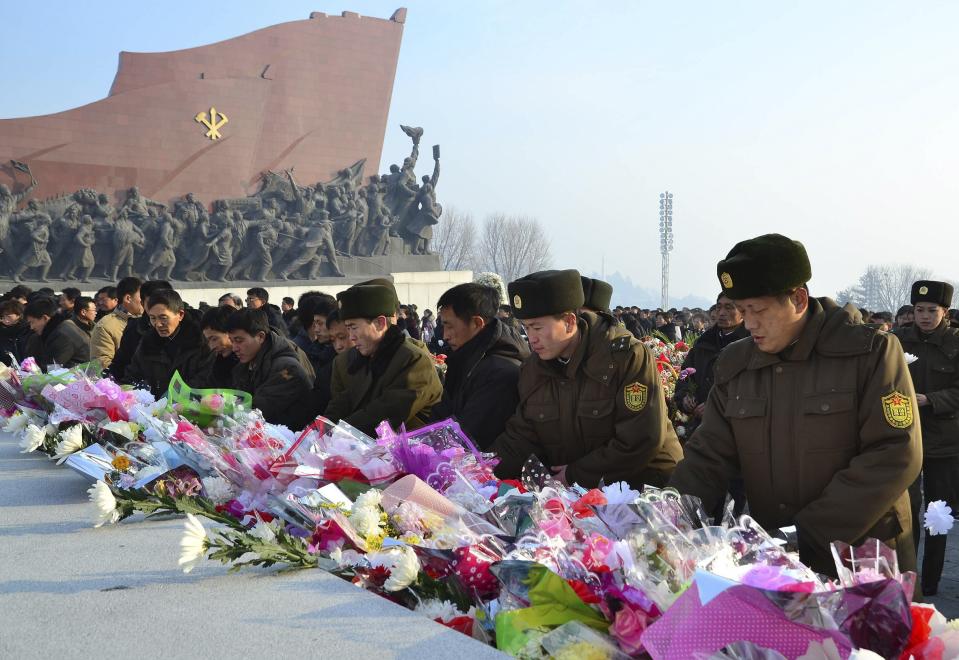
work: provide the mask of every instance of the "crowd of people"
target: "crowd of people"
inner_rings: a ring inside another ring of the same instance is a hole
[[[72,287],[59,292],[15,286],[0,301],[0,349],[5,360],[35,357],[42,366],[71,366],[95,359],[118,382],[143,386],[162,397],[176,372],[192,387],[243,389],[268,421],[301,430],[320,415],[372,435],[381,422],[411,430],[452,416],[477,446],[498,456],[497,477],[519,478],[529,458],[536,455],[558,481],[589,487],[623,480],[634,486],[670,486],[699,497],[714,517],[746,509],[765,528],[797,527],[800,557],[827,575],[835,570],[828,544],[877,538],[896,548],[902,570],[915,568],[922,501],[945,500],[956,510],[959,469],[959,330],[953,329],[952,288],[947,282],[923,281],[914,284],[910,304],[892,313],[872,313],[809,294],[810,263],[801,243],[769,234],[737,244],[716,267],[721,291],[710,310],[610,309],[612,286],[570,270],[536,272],[508,284],[506,305],[500,290],[477,282],[456,285],[439,297],[436,315],[401,303],[389,278],[358,283],[334,296],[312,291],[274,306],[263,287],[223,295],[216,306],[189,307],[169,282],[128,277],[88,298]],[[654,356],[642,339],[651,336],[691,346],[672,401],[667,401]],[[927,537],[922,573],[922,591],[935,594],[942,571],[946,537]],[[692,432],[680,439],[670,419],[670,405],[688,415]]]

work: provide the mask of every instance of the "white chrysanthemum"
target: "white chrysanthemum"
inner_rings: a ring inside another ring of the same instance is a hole
[[[354,505],[354,507],[367,508],[371,508],[380,507],[382,500],[382,493],[380,490],[373,488],[363,493],[356,498]]]
[[[248,531],[250,535],[263,541],[272,542],[276,540],[276,534],[274,528],[270,524],[260,520]]]
[[[202,478],[203,489],[206,497],[215,503],[219,504],[227,502],[234,497],[232,488],[227,480],[218,476]]]
[[[931,535],[945,535],[950,531],[954,524],[954,520],[951,507],[947,505],[945,501],[939,500],[928,503],[927,509],[924,515],[925,526]]]
[[[206,530],[195,515],[187,513],[187,519],[185,523],[185,531],[180,543],[181,553],[178,563],[183,569],[183,573],[189,573],[205,555],[208,547],[208,542]]]
[[[914,355],[910,353],[906,352],[904,355],[905,359],[907,365],[911,364],[915,362],[919,359],[918,356]]]
[[[360,535],[364,537],[374,536],[380,534],[383,530],[383,523],[381,514],[379,508],[361,507],[355,505],[349,517],[349,521]]]
[[[29,416],[22,412],[17,412],[8,419],[3,428],[3,431],[9,433],[16,433],[25,429],[30,422]]]
[[[405,588],[416,581],[420,568],[419,561],[415,553],[411,548],[404,546],[399,551],[394,553],[394,560],[390,568],[390,575],[384,584],[385,591],[398,591]]]
[[[105,524],[115,524],[120,519],[120,514],[117,508],[117,502],[109,486],[104,481],[97,481],[87,491],[89,498],[95,509],[95,527],[100,527]]]
[[[438,619],[444,622],[447,622],[459,616],[463,616],[467,613],[461,611],[451,602],[446,600],[428,599],[415,606],[415,612],[434,620]]]
[[[626,482],[617,482],[607,486],[602,489],[607,500],[608,504],[627,504],[635,502],[640,495],[639,491],[632,490]]]
[[[46,436],[43,429],[33,424],[29,424],[23,432],[19,445],[22,453],[28,453],[33,451],[42,446]]]
[[[57,445],[53,459],[56,460],[58,465],[63,463],[69,456],[83,448],[83,433],[81,424],[76,424],[59,434],[60,440]]]
[[[101,429],[115,433],[132,441],[137,439],[139,429],[139,425],[129,422],[116,421],[101,425]]]

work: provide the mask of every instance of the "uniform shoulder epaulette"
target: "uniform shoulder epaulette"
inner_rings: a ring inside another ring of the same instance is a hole
[[[614,352],[620,352],[630,350],[633,337],[630,335],[623,335],[613,339],[611,343],[611,350]]]

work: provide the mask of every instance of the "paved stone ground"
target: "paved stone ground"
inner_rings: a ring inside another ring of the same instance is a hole
[[[90,484],[77,474],[36,454],[20,455],[14,439],[0,433],[0,658],[157,658],[286,657],[363,658],[503,658],[501,653],[317,569],[284,573],[266,569],[248,569],[230,575],[221,564],[205,561],[185,576],[176,565],[183,522],[177,518],[145,521],[137,517],[114,526],[93,529],[85,490]]]

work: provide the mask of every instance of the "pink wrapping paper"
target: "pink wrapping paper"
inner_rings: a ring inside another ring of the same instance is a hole
[[[847,658],[851,651],[848,640],[841,632],[815,628],[788,620],[779,606],[772,602],[762,590],[745,586],[735,586],[721,593],[703,606],[695,581],[667,611],[662,618],[647,629],[642,636],[642,644],[654,660],[687,660],[700,654],[709,655],[734,642],[745,640],[762,647],[775,650],[791,659],[805,654],[811,642],[833,638],[842,658]],[[795,594],[796,598],[806,597],[801,594]]]
[[[383,490],[382,505],[389,512],[404,501],[409,501],[445,517],[461,514],[462,510],[415,475],[407,475]]]

